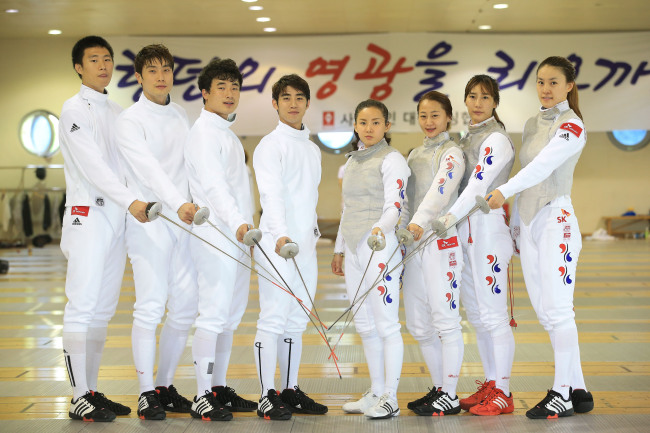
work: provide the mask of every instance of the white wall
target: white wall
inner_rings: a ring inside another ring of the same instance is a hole
[[[18,123],[26,113],[35,109],[46,109],[58,115],[64,101],[78,91],[80,82],[71,66],[70,51],[75,40],[55,37],[44,39],[0,40],[0,54],[4,67],[0,69],[1,102],[0,107],[0,166],[23,166],[27,164],[42,164],[48,161],[32,156],[22,149],[18,140]],[[584,233],[591,233],[602,224],[601,216],[618,215],[632,207],[639,213],[649,213],[650,201],[648,191],[650,184],[650,146],[638,152],[624,152],[611,145],[605,133],[589,133],[587,144],[576,170],[572,195],[575,209]],[[323,153],[323,172],[318,209],[319,215],[324,218],[338,218],[340,198],[336,176],[339,166],[345,162],[344,156]],[[393,134],[393,145],[403,153],[421,144],[421,136],[417,134]],[[19,181],[19,171],[0,170],[0,188],[15,188]],[[62,171],[51,170],[48,176],[48,186],[64,186]],[[241,141],[251,157],[260,137],[246,137]],[[26,174],[26,187],[34,184],[36,179],[31,171]],[[63,163],[61,155],[57,154],[52,158],[51,163]],[[518,148],[521,140],[520,134],[513,134],[513,140]],[[530,107],[531,116],[536,108]]]

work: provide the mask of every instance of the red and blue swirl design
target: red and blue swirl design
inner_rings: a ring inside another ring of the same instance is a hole
[[[496,254],[492,255],[491,253],[487,255],[488,264],[491,265],[491,275],[486,276],[487,283],[490,287],[493,294],[499,294],[503,291],[499,287],[497,283],[497,278],[496,274],[501,272],[500,264],[498,262],[498,258]]]
[[[571,254],[568,248],[568,243],[563,243],[559,245],[560,251],[563,257],[564,265],[559,267],[559,271],[565,285],[569,285],[573,283],[573,281],[569,273],[569,269],[568,265],[573,259],[570,254]]]
[[[493,164],[493,152],[491,147],[486,147],[484,155],[482,159],[482,164],[478,164],[475,169],[474,175],[478,180],[483,180],[483,176],[485,167]]]
[[[379,263],[378,266],[382,275],[382,282],[376,287],[382,297],[384,305],[392,303],[393,301],[390,295],[387,290],[387,282],[392,281],[392,277],[387,273],[388,270],[385,263]]]
[[[453,310],[457,308],[456,300],[454,294],[454,290],[458,289],[458,283],[454,272],[452,271],[446,273],[448,279],[450,291],[446,293],[446,300],[449,304],[449,308]]]
[[[438,190],[440,194],[444,194],[444,187],[447,182],[447,179],[451,180],[453,177],[453,172],[454,164],[449,160],[447,160],[445,169],[447,170],[445,174],[442,178],[438,179]]]
[[[403,179],[397,179],[397,187],[399,191],[399,193],[400,201],[403,201],[405,197],[405,192],[404,183]],[[398,215],[401,215],[402,208],[401,206],[401,202],[397,202],[393,203],[398,210]]]

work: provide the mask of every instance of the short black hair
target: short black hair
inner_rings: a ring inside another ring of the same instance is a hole
[[[83,65],[83,57],[84,53],[87,48],[100,47],[106,48],[109,52],[112,60],[114,56],[114,52],[111,46],[104,38],[97,36],[86,36],[75,43],[72,50],[72,63],[74,68],[76,64]],[[78,74],[80,78],[81,78],[81,74]]]
[[[212,83],[215,78],[221,80],[237,82],[241,88],[243,80],[242,75],[236,63],[231,59],[219,59],[218,57],[211,60],[201,71],[198,77],[197,83],[200,91],[205,90],[209,93],[210,92]],[[203,102],[205,103],[205,98]]]
[[[303,92],[308,102],[310,99],[310,91],[308,83],[301,77],[296,74],[290,74],[282,77],[273,85],[272,90],[272,96],[273,100],[278,101],[281,93],[289,86],[290,86],[302,93]]]
[[[134,62],[135,72],[142,74],[144,66],[153,64],[154,61],[158,60],[162,65],[169,64],[173,72],[174,68],[174,59],[168,48],[161,44],[152,44],[144,47],[139,51],[135,57]]]

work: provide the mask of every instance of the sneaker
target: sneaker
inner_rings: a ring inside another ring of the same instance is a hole
[[[320,415],[324,414],[328,412],[328,407],[316,402],[312,399],[297,386],[292,389],[284,389],[280,395],[280,398],[289,410],[293,413],[313,414]]]
[[[223,405],[231,412],[249,412],[253,411],[257,408],[257,404],[253,401],[247,400],[239,396],[234,389],[227,386],[216,386],[212,388],[212,392],[215,393],[217,401]]]
[[[486,378],[485,382],[475,381],[478,386],[476,392],[470,396],[466,398],[460,400],[460,408],[468,412],[471,407],[476,405],[480,403],[490,392],[495,386],[495,381],[488,381]]]
[[[433,389],[430,389],[428,393],[422,397],[408,403],[407,406],[408,409],[412,410],[416,407],[421,405],[433,399],[438,392],[441,391],[441,387],[437,388],[434,387]]]
[[[371,389],[368,389],[362,396],[360,400],[346,403],[342,406],[342,410],[347,413],[366,413],[367,410],[375,405],[379,401],[379,397],[371,392]]]
[[[475,415],[484,416],[493,416],[502,414],[511,413],[514,411],[514,406],[512,393],[507,397],[502,390],[495,387],[487,397],[480,403],[471,407],[469,411],[470,412]]]
[[[156,387],[156,391],[159,395],[159,400],[165,411],[185,413],[190,413],[192,406],[192,402],[181,395],[178,392],[174,385],[170,385],[169,387],[161,386]]]
[[[194,397],[190,412],[191,416],[206,421],[227,421],[232,420],[233,416],[231,412],[219,401],[216,398],[216,394],[213,392],[207,392],[199,398]]]
[[[594,407],[593,397],[591,393],[583,389],[571,389],[570,396],[575,413],[586,413],[591,411]]]
[[[564,417],[573,415],[574,411],[570,396],[566,401],[561,394],[551,389],[548,392],[545,398],[533,408],[526,412],[526,416],[531,419],[555,419],[559,417]]]
[[[276,390],[270,389],[268,392],[267,396],[262,397],[259,401],[257,412],[258,416],[268,420],[287,420],[291,419],[292,415],[291,411],[285,406]]]
[[[157,390],[151,390],[153,391],[148,391],[141,394],[138,400],[138,407],[137,414],[140,419],[147,420],[163,420],[166,418],[166,414],[161,404]]]
[[[445,392],[441,390],[430,402],[426,402],[421,405],[414,408],[413,410],[417,415],[426,416],[438,416],[458,414],[461,410],[459,402],[458,395],[453,399]]]
[[[97,391],[90,391],[94,394],[96,401],[100,402],[104,407],[110,410],[118,416],[123,416],[131,414],[131,408],[129,407],[113,401],[107,398],[104,394]]]
[[[114,420],[117,416],[111,410],[105,407],[94,395],[93,391],[90,391],[76,400],[77,401],[71,400],[69,412],[69,417],[76,420],[81,420],[91,422],[109,422]]]
[[[366,417],[373,419],[384,419],[394,417],[400,415],[400,410],[396,398],[391,396],[387,393],[384,393],[378,400],[375,405],[371,407],[364,413]]]

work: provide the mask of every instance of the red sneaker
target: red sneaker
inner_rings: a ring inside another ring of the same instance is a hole
[[[495,386],[495,381],[484,381],[486,382],[474,381],[479,385],[477,391],[477,392],[466,398],[460,400],[460,406],[463,410],[468,411],[472,407],[480,403],[490,392]]]
[[[512,393],[510,393],[510,396],[505,396],[502,390],[493,387],[492,390],[488,396],[480,403],[470,408],[470,412],[475,415],[484,416],[494,416],[507,413],[511,413],[514,411],[514,407]]]

